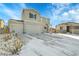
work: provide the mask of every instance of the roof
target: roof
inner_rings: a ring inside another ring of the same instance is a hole
[[[57,26],[65,24],[63,25],[75,25],[73,24],[78,25],[79,25],[79,23],[73,22],[65,22],[67,23],[62,23],[57,25]]]
[[[19,22],[23,22],[23,20],[15,20]]]
[[[39,14],[40,16],[40,14],[37,10],[33,9],[23,9],[23,11],[28,10],[33,11]]]
[[[51,20],[49,18],[45,17],[40,16],[42,17],[40,18],[45,18],[47,20]]]
[[[73,22],[68,22],[64,23],[61,24],[79,24],[79,23]]]
[[[17,23],[15,22],[22,23],[23,21],[24,20],[19,20],[11,19],[11,21],[10,19],[8,23],[14,22]]]

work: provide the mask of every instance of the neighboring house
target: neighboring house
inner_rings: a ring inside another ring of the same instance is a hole
[[[4,27],[4,21],[0,19],[0,33],[3,33]]]
[[[57,32],[68,33],[74,33],[79,34],[79,23],[71,22],[66,22],[68,23],[63,23],[56,26],[56,30]]]
[[[47,18],[42,18],[38,12],[36,10],[32,9],[24,9],[22,13],[22,20],[9,20],[9,26],[10,32],[14,32],[13,31],[17,33],[37,33],[48,32],[49,24],[50,24],[49,21],[51,21]],[[46,20],[46,21],[45,22],[45,20]]]
[[[3,33],[10,33],[9,30],[8,26],[6,25],[5,24],[3,31]]]
[[[0,28],[4,28],[4,21],[0,19]]]
[[[56,33],[56,29],[54,28],[49,28],[49,31],[47,32],[52,33]]]

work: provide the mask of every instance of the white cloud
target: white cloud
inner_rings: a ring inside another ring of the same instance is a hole
[[[79,12],[79,9],[77,9],[77,12]]]
[[[79,15],[78,15],[74,17],[76,18],[75,19],[79,20]]]
[[[63,16],[68,16],[68,14],[69,13],[65,12],[64,11]]]
[[[72,14],[76,14],[77,13],[76,10],[70,10],[69,13]]]
[[[8,21],[6,19],[4,23],[6,24],[4,25],[8,25]]]
[[[1,10],[1,11],[8,15],[9,17],[15,19],[19,19],[19,16],[16,15],[16,11],[13,11],[8,8],[3,4],[0,4],[0,7],[4,8],[2,9]],[[3,10],[4,11],[2,11],[2,10]]]
[[[78,22],[79,23],[79,8],[76,9],[76,8],[72,8],[71,10],[69,4],[56,4],[57,7],[56,9],[53,9],[53,6],[51,10],[51,13],[52,15],[50,17],[51,18],[51,24],[52,24],[52,26],[58,25],[58,23],[62,23],[62,22]],[[52,4],[52,5],[55,5],[55,4]],[[68,8],[68,10],[66,8]],[[79,7],[79,5],[78,6]],[[66,9],[66,10],[65,9]],[[67,11],[66,11],[67,10]],[[68,10],[69,10],[69,11]]]
[[[5,9],[4,11],[13,19],[20,19],[18,18],[20,17],[16,16],[16,13],[9,9]]]

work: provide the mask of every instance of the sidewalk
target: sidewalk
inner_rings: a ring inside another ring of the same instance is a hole
[[[61,35],[72,38],[77,39],[79,40],[79,36],[77,35],[70,34],[72,35],[68,34],[66,34],[58,33],[58,35]]]

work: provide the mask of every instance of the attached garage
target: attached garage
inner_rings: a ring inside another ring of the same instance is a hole
[[[14,32],[19,34],[26,33],[30,34],[34,33],[32,34],[40,33],[47,32],[48,27],[44,24],[40,22],[35,21],[31,21],[25,20],[26,21],[16,20],[10,20],[9,23],[9,28],[10,32]]]
[[[46,31],[47,30],[43,24],[39,23],[34,21],[35,22],[31,21],[24,21],[24,32],[27,33],[31,33],[29,34],[34,33],[32,34],[37,33],[41,33]]]
[[[10,20],[9,25],[10,23],[9,28],[10,32],[13,32],[21,34],[23,33],[23,24],[19,19],[19,22],[14,20]]]

